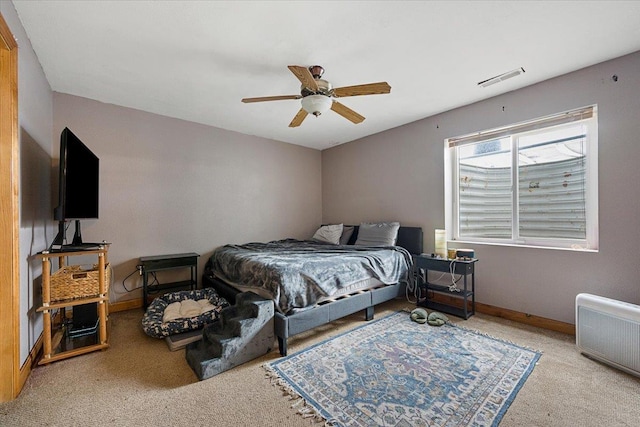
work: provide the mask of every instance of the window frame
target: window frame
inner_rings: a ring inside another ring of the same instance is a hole
[[[483,243],[497,245],[519,246],[590,251],[597,251],[599,247],[598,230],[598,136],[597,105],[589,106],[515,124],[474,133],[458,137],[448,138],[444,141],[445,181],[445,228],[447,232],[447,239],[453,243]],[[518,138],[568,124],[578,121],[587,127],[585,154],[585,183],[586,187],[585,196],[585,239],[529,237],[519,236],[518,151]],[[459,231],[459,180],[458,147],[465,145],[499,138],[509,136],[511,144],[511,173],[512,203],[511,208],[512,230],[511,238],[461,237]]]

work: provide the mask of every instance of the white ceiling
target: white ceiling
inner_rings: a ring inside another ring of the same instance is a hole
[[[323,149],[370,135],[623,55],[640,50],[640,2],[590,1],[242,1],[30,1],[12,0],[50,84],[55,91],[317,149]],[[317,65],[325,67],[324,77],[336,87],[384,81],[392,86],[391,94],[340,98],[340,102],[366,117],[364,122],[356,125],[331,111],[317,118],[309,115],[298,129],[287,126],[301,107],[299,99],[247,104],[239,101],[246,97],[299,94],[300,84],[286,65]],[[523,66],[525,74],[486,88],[477,87],[477,82]]]

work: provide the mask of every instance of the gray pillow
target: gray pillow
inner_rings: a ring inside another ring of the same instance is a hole
[[[394,246],[397,240],[397,236],[400,225],[398,222],[390,222],[388,223],[361,223],[359,227],[358,236],[355,245],[368,246]]]
[[[354,231],[355,227],[353,226],[343,226],[343,230],[339,242],[340,245],[347,245]]]
[[[316,232],[311,239],[319,241],[326,242],[338,245],[343,231],[343,224],[338,224],[336,225],[329,225],[321,226]]]

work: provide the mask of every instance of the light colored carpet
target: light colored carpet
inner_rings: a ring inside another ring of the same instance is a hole
[[[0,426],[95,426],[102,425],[127,426],[310,426],[313,422],[298,415],[290,402],[266,376],[261,364],[279,357],[277,350],[243,365],[204,381],[199,382],[184,358],[184,350],[171,352],[164,341],[146,337],[141,328],[142,310],[126,311],[110,315],[110,349],[93,353],[35,368],[18,399],[0,405]],[[503,418],[500,426],[637,426],[640,418],[640,379],[586,358],[577,352],[573,337],[478,314],[465,321],[450,316],[451,320],[471,329],[544,352],[539,362]],[[289,340],[289,354],[364,323],[363,314],[359,313]],[[376,318],[413,305],[398,299],[376,307]]]

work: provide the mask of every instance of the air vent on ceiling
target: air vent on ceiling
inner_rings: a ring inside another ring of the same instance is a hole
[[[488,79],[478,82],[477,84],[482,87],[486,87],[519,75],[525,72],[524,68],[521,67],[516,69]]]

